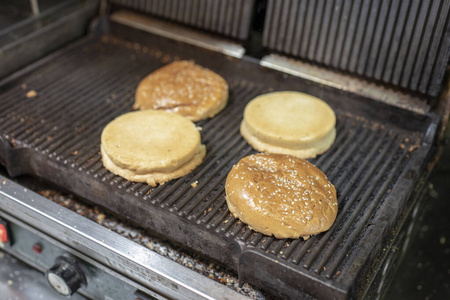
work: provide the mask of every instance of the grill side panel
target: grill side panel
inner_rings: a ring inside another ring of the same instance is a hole
[[[277,51],[358,75],[396,85],[400,87],[432,96],[436,96],[440,93],[449,55],[450,32],[449,28],[450,10],[450,0],[427,1],[417,0],[394,1],[384,0],[269,0],[263,37],[263,44],[267,49]]]

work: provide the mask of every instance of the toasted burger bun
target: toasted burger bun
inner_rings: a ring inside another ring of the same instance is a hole
[[[338,209],[335,187],[330,183],[324,173],[307,161],[292,156],[276,154],[257,154],[242,158],[232,169],[227,176],[225,188],[227,205],[230,211],[235,217],[240,219],[255,231],[268,235],[273,235],[277,238],[297,238],[302,237],[307,238],[312,235],[328,230],[335,220]]]
[[[295,92],[276,92],[265,94],[257,97],[248,103],[244,111],[244,116],[241,126],[241,134],[252,147],[259,151],[264,152],[284,154],[289,154],[301,158],[313,158],[329,149],[335,140],[336,132],[335,128],[336,120],[335,114],[331,107],[323,101],[315,97],[303,93]]]
[[[197,121],[215,116],[219,112],[225,107],[228,99],[228,86],[225,80],[220,76],[212,71],[195,64],[193,61],[176,61],[161,68],[155,71],[143,79],[138,86],[135,97],[134,109],[142,109],[140,110],[153,109],[164,110],[182,115],[193,121]]]
[[[186,175],[202,162],[206,152],[205,146],[201,144],[200,135],[194,123],[186,118],[176,114],[155,110],[145,110],[147,111],[132,112],[120,116],[108,124],[104,129],[101,136],[101,153],[104,166],[113,173],[132,181],[145,182],[153,185]]]

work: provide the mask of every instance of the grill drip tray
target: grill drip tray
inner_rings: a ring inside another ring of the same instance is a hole
[[[0,86],[0,162],[5,165],[12,176],[25,173],[42,177],[155,233],[217,260],[238,271],[240,280],[283,296],[300,297],[305,292],[319,298],[344,298],[356,295],[372,263],[381,252],[404,208],[429,154],[438,119],[433,115],[420,115],[387,106],[374,101],[263,68],[251,61],[235,59],[111,23],[109,34],[87,37],[5,79]],[[325,173],[338,190],[339,213],[334,226],[327,232],[305,240],[280,240],[255,233],[229,213],[224,197],[224,184],[227,173],[240,158],[255,152],[238,133],[244,105],[255,96],[275,90],[296,90],[312,94],[328,102],[337,113],[337,139],[332,148],[323,155],[311,161]],[[204,162],[189,175],[154,188],[145,184],[129,182],[103,168],[99,151],[101,131],[106,124],[119,115],[131,110],[137,85],[144,76],[175,59],[191,59],[223,76],[231,86],[228,106],[215,118],[198,123],[207,152]],[[26,97],[30,90],[36,91],[36,97]],[[199,185],[194,189],[190,184],[196,180]]]

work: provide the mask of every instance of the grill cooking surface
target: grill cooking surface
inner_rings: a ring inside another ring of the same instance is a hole
[[[364,283],[364,271],[380,252],[404,206],[430,149],[429,136],[434,136],[435,117],[416,115],[335,90],[319,86],[276,72],[263,69],[253,62],[231,59],[224,56],[112,24],[113,34],[87,38],[37,63],[31,68],[4,81],[0,87],[0,143],[0,162],[4,163],[12,174],[29,173],[45,178],[158,234],[214,258],[239,271],[240,278],[260,287],[276,290],[280,280],[286,284],[280,293],[293,296],[301,289],[318,297],[344,297],[357,292],[349,289],[356,282]],[[337,138],[331,150],[311,161],[325,173],[338,190],[339,213],[335,224],[328,232],[303,240],[280,240],[254,232],[229,213],[224,196],[224,183],[229,170],[241,158],[255,152],[238,133],[245,104],[257,95],[271,91],[289,89],[307,92],[324,99],[335,109],[337,116]],[[137,85],[144,76],[175,59],[190,59],[219,73],[229,82],[230,98],[227,107],[215,118],[197,123],[202,129],[202,142],[207,146],[207,155],[202,164],[189,175],[154,188],[142,183],[129,182],[103,168],[99,151],[101,131],[106,124],[119,115],[131,110]],[[38,94],[34,97],[26,97],[31,89]],[[122,35],[141,43],[126,41]],[[319,289],[316,282],[327,284]],[[198,180],[196,189],[190,184]]]

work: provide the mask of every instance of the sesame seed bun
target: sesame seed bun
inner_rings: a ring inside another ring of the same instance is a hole
[[[244,117],[240,128],[241,134],[252,147],[258,151],[265,152],[292,155],[301,158],[313,158],[329,149],[334,142],[336,135],[335,125],[336,121],[335,113],[327,103],[317,98],[310,95],[298,92],[285,91],[265,94],[257,97],[249,102],[245,108],[244,113]]]
[[[155,71],[143,79],[138,86],[135,97],[135,102],[133,108],[142,110],[151,109],[163,110],[179,114],[193,121],[197,121],[208,118],[212,118],[226,106],[228,98],[228,86],[226,81],[220,76],[212,71],[195,64],[193,61],[176,61],[165,66]]]
[[[273,235],[277,238],[297,238],[302,237],[307,238],[312,235],[328,230],[335,220],[338,209],[335,187],[329,182],[325,174],[312,164],[302,159],[287,155],[273,154],[257,154],[243,158],[232,168],[227,177],[225,188],[228,207],[231,213],[248,225],[252,229],[267,235]]]

